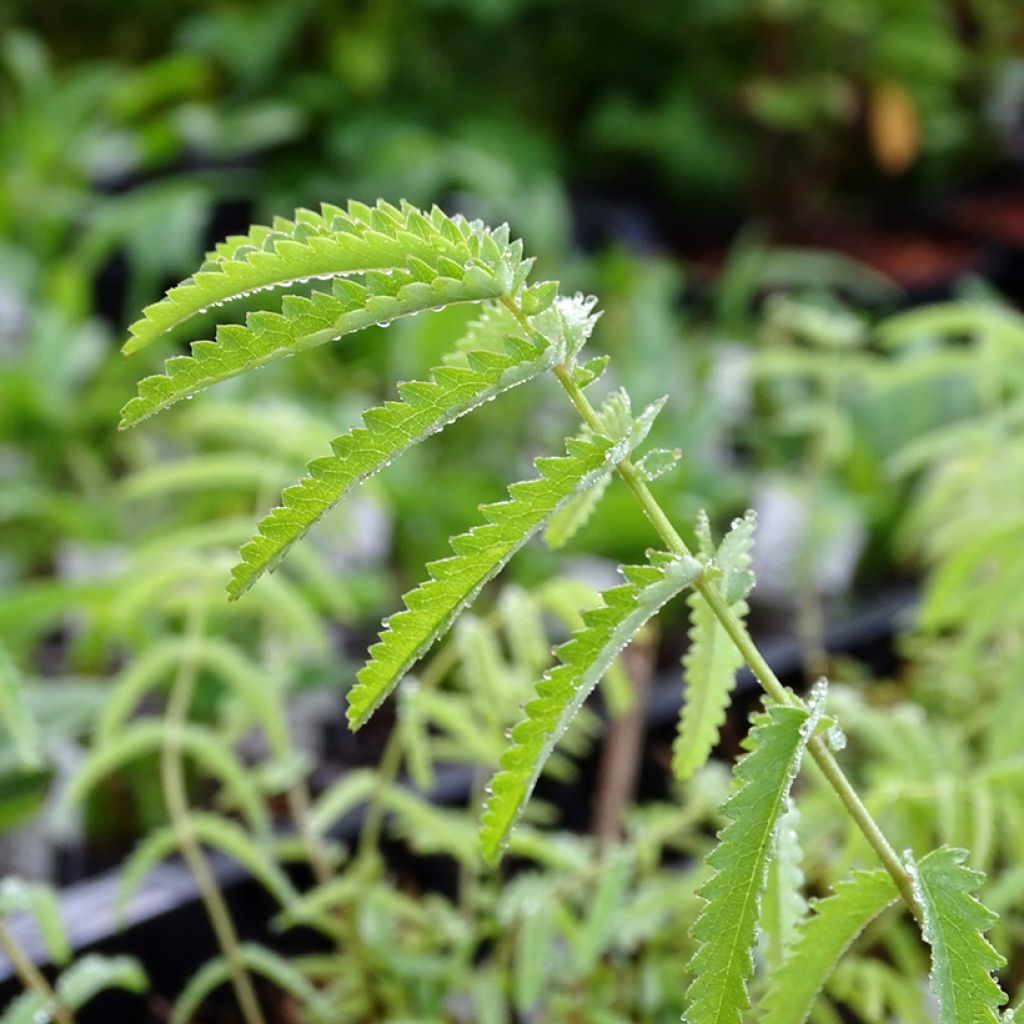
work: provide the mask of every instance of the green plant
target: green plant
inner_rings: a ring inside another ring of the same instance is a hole
[[[264,522],[234,571],[231,592],[236,597],[284,554],[349,487],[501,391],[545,372],[553,375],[584,422],[581,432],[567,439],[565,455],[537,460],[538,477],[509,487],[509,500],[482,508],[484,522],[452,540],[453,556],[428,565],[429,579],[405,597],[405,609],[390,618],[349,696],[349,721],[359,728],[524,544],[573,507],[570,524],[579,524],[616,471],[642,508],[665,550],[649,552],[645,563],[623,568],[624,584],[607,591],[540,680],[503,756],[483,814],[480,842],[488,859],[497,860],[531,795],[537,776],[575,713],[624,645],[668,600],[688,590],[695,595],[688,701],[703,721],[695,727],[685,715],[681,743],[697,743],[697,753],[676,758],[687,773],[705,759],[741,657],[764,687],[765,711],[755,715],[733,794],[721,808],[728,822],[708,860],[685,1009],[690,1022],[738,1021],[747,1008],[759,920],[777,950],[764,999],[777,1021],[804,1019],[810,1006],[786,987],[807,982],[786,969],[803,936],[823,933],[837,953],[817,961],[814,991],[827,983],[835,959],[896,892],[914,918],[931,949],[933,989],[943,1024],[965,1019],[994,1021],[1004,997],[991,973],[1003,963],[984,937],[994,918],[975,900],[980,876],[962,866],[963,852],[949,848],[899,856],[835,760],[842,741],[821,682],[807,701],[783,687],[748,634],[741,617],[754,578],[747,567],[751,520],[740,520],[717,546],[703,525],[695,552],[668,518],[648,485],[674,462],[672,453],[640,450],[664,399],[635,416],[625,392],[615,392],[597,409],[585,392],[605,368],[605,359],[581,359],[594,323],[594,299],[561,297],[556,282],[527,283],[531,263],[506,229],[382,203],[305,211],[219,245],[196,274],[148,309],[132,329],[127,351],[136,351],[209,306],[226,304],[254,290],[293,287],[298,281],[328,280],[331,288],[282,298],[281,313],[256,313],[218,329],[216,341],[194,342],[191,356],[170,359],[164,375],[145,379],[122,415],[127,427],[204,388],[367,326],[462,302],[481,303],[484,311],[429,381],[402,385],[400,401],[366,414],[363,426],[342,437]],[[886,872],[852,876],[831,901],[779,930],[780,914],[762,915],[762,899],[769,885],[779,890],[765,905],[792,906],[798,871],[780,861],[793,846],[780,826],[806,752]],[[167,735],[184,741],[184,713],[196,679],[185,660],[176,689]],[[226,965],[252,1022],[260,1013],[245,994],[245,956],[230,935],[224,944]],[[711,662],[698,655],[703,646],[733,644],[738,656]],[[421,820],[439,813],[420,807]]]

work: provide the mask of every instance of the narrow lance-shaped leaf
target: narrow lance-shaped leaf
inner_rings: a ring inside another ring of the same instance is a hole
[[[702,596],[695,591],[689,598],[691,614],[690,646],[683,660],[686,686],[678,733],[673,746],[673,771],[677,778],[686,779],[705,763],[716,742],[743,659],[729,635]],[[736,520],[713,556],[714,564],[722,575],[712,582],[738,616],[743,617],[747,612],[746,596],[753,582],[749,569],[752,538],[756,520],[751,511],[744,518]],[[712,557],[713,548],[707,516],[702,513],[698,526],[699,548],[705,557]]]
[[[519,549],[549,521],[551,516],[595,481],[610,466],[622,460],[646,435],[662,403],[656,403],[642,413],[627,436],[615,443],[603,437],[568,440],[566,456],[535,460],[540,475],[532,480],[510,485],[508,501],[480,507],[487,522],[451,540],[454,556],[428,565],[429,579],[404,597],[406,608],[390,617],[379,642],[370,649],[370,659],[357,675],[358,682],[349,693],[348,721],[354,729],[363,725],[411,667],[453,623],[458,616]]]
[[[129,327],[130,337],[124,347],[125,354],[132,354],[194,315],[225,302],[263,289],[284,287],[304,281],[406,267],[412,258],[436,272],[444,261],[462,266],[471,260],[504,265],[507,272],[515,274],[522,262],[520,243],[509,243],[507,228],[492,232],[459,216],[451,218],[435,207],[428,216],[405,203],[400,210],[382,201],[373,208],[352,201],[345,210],[325,203],[319,214],[300,208],[292,221],[277,217],[272,228],[257,226],[246,236],[236,236],[219,245],[194,275],[170,290],[164,298],[144,309],[141,319]]]
[[[331,441],[333,454],[310,463],[307,476],[283,493],[282,504],[259,523],[259,534],[241,549],[241,562],[233,568],[229,592],[236,598],[285,555],[286,551],[353,488],[391,463],[394,459],[439,430],[503,392],[537,376],[551,366],[555,351],[536,343],[507,336],[502,353],[478,351],[467,354],[465,366],[446,366],[434,369],[429,380],[398,385],[402,400],[365,412],[362,425]]]
[[[887,872],[880,869],[875,871],[854,871],[851,876],[836,884],[833,894],[813,903],[813,912],[799,926],[799,934],[782,968],[773,974],[759,1017],[763,1024],[804,1024],[810,1014],[814,1001],[842,956],[867,926],[899,898],[895,886]]]
[[[45,884],[27,881],[14,877],[6,877],[0,884],[0,919],[19,913],[30,913],[34,919],[48,951],[55,963],[62,964],[70,960],[71,952],[61,919],[59,902],[54,891]]]
[[[108,775],[141,756],[158,752],[168,743],[174,742],[223,785],[225,795],[240,808],[252,826],[262,832],[269,832],[269,814],[251,776],[228,745],[212,729],[192,723],[177,728],[159,720],[143,720],[132,724],[104,745],[93,750],[79,768],[62,796],[61,807],[66,809],[83,800],[92,788]]]
[[[239,959],[248,970],[265,978],[293,997],[312,1020],[327,1024],[332,1018],[330,1008],[321,994],[294,965],[276,953],[262,946],[246,943],[238,948]],[[192,977],[179,997],[170,1018],[170,1024],[187,1024],[192,1021],[206,997],[218,987],[230,980],[231,970],[223,956],[208,962]]]
[[[997,921],[997,916],[977,900],[976,894],[983,879],[982,874],[965,866],[966,850],[943,847],[928,854],[915,864],[913,857],[907,854],[907,866],[914,882],[914,890],[924,918],[924,938],[931,948],[932,967],[930,975],[931,989],[938,1003],[940,1024],[999,1024],[998,1009],[1007,999],[992,974],[1006,963],[985,937],[985,932]]]
[[[89,954],[79,959],[62,973],[56,982],[56,990],[62,1004],[73,1012],[78,1010],[102,992],[115,988],[137,993],[145,992],[149,983],[145,971],[133,956],[107,956],[99,954]]]
[[[536,696],[525,705],[525,718],[511,730],[511,745],[501,759],[501,769],[491,782],[491,793],[482,816],[480,840],[486,858],[496,859],[529,798],[548,757],[589,694],[636,632],[668,601],[697,579],[705,565],[692,557],[653,553],[649,565],[623,567],[624,584],[604,592],[602,606],[583,613],[583,628],[556,651],[560,662],[537,684]]]
[[[699,892],[705,904],[692,930],[698,948],[689,965],[693,980],[687,993],[686,1024],[740,1024],[742,1013],[750,1006],[746,984],[753,971],[752,952],[756,937],[756,929],[774,835],[807,742],[815,730],[823,710],[824,686],[817,690],[811,711],[791,705],[774,705],[758,716],[744,744],[750,752],[737,763],[735,772],[738,788],[721,808],[729,820],[707,862],[715,872]]]
[[[208,812],[195,811],[189,814],[186,825],[200,843],[217,849],[240,863],[284,906],[298,898],[298,894],[278,864],[257,844],[249,833],[233,821]],[[180,844],[177,828],[168,825],[151,832],[135,849],[122,866],[120,873],[121,879],[117,900],[118,910],[123,911],[148,872],[164,859],[178,851]]]

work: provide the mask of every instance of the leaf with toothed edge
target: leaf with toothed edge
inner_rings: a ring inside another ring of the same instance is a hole
[[[401,400],[365,412],[362,425],[331,441],[333,454],[310,463],[307,476],[283,493],[282,504],[263,519],[258,528],[259,534],[241,549],[241,561],[233,569],[228,590],[232,597],[239,597],[265,571],[274,567],[295,541],[299,539],[352,488],[366,480],[416,444],[505,391],[532,379],[552,366],[555,353],[551,348],[510,336],[505,338],[503,352],[479,351],[466,353],[464,366],[447,365],[432,370],[429,380],[399,384]]]
[[[705,763],[716,743],[743,658],[730,637],[703,597],[695,591],[688,599],[691,612],[690,645],[683,659],[686,686],[677,735],[673,745],[673,772],[678,779],[686,779]],[[711,559],[721,575],[711,582],[741,619],[747,612],[746,595],[753,580],[748,570],[752,537],[756,521],[752,511],[734,522],[732,528],[714,552],[707,515],[702,513],[697,526],[698,545],[703,557]]]
[[[705,903],[691,932],[698,947],[688,966],[693,978],[687,993],[687,1008],[683,1018],[689,1024],[739,1024],[749,1002],[746,984],[752,974],[757,925],[775,833],[807,743],[817,728],[823,711],[826,686],[818,684],[810,710],[792,705],[772,705],[756,717],[744,745],[748,752],[733,769],[737,787],[721,809],[728,821],[706,862],[715,872],[698,893]]]
[[[999,1024],[998,1009],[1007,999],[992,973],[1007,963],[985,938],[985,932],[997,921],[997,916],[980,902],[976,895],[985,876],[965,866],[967,851],[942,846],[916,862],[909,852],[905,858],[914,883],[914,891],[924,918],[923,936],[931,948],[932,967],[930,975],[930,986],[939,1006],[939,1024]]]
[[[486,301],[504,294],[509,285],[501,274],[475,264],[466,269],[454,263],[447,271],[423,281],[413,272],[397,268],[387,274],[366,274],[357,279],[337,279],[330,294],[316,290],[308,297],[289,295],[283,299],[281,312],[260,311],[247,314],[245,325],[227,324],[217,327],[216,341],[197,341],[191,344],[191,355],[173,357],[165,363],[165,372],[140,380],[137,395],[122,409],[121,429],[130,427],[207,387],[294,354],[327,343],[374,325],[382,325],[422,311],[441,309],[454,303]]]
[[[511,558],[568,501],[591,486],[610,466],[619,462],[645,438],[663,402],[653,403],[638,417],[628,435],[616,443],[604,437],[569,439],[565,456],[535,460],[540,477],[509,486],[509,501],[480,507],[487,522],[451,540],[454,556],[427,565],[431,577],[404,597],[406,608],[390,617],[349,695],[348,721],[353,728],[361,727],[392,691],[411,666],[448,630],[457,617]]]
[[[813,912],[798,925],[798,935],[782,968],[772,974],[759,1017],[763,1024],[804,1024],[810,1014],[815,1000],[842,956],[867,926],[898,899],[898,893],[888,873],[883,868],[873,871],[856,871],[836,884],[831,895],[813,903]]]
[[[501,758],[501,769],[491,782],[489,796],[482,819],[480,837],[485,856],[492,861],[497,858],[528,800],[550,754],[591,691],[638,630],[672,598],[691,584],[705,568],[696,558],[653,552],[649,564],[621,568],[626,583],[603,593],[604,605],[583,613],[584,627],[557,650],[559,664],[545,675],[536,688],[536,696],[525,705],[525,717],[511,732],[512,745]]]
[[[471,261],[501,269],[501,276],[507,278],[503,293],[512,293],[524,278],[521,242],[509,242],[507,226],[491,231],[460,216],[449,217],[436,207],[426,215],[404,201],[400,209],[381,201],[373,207],[351,201],[345,210],[325,203],[319,213],[300,209],[292,221],[278,217],[271,228],[256,226],[246,236],[235,236],[218,245],[196,273],[143,311],[143,316],[129,328],[130,337],[123,349],[127,355],[138,351],[188,319],[210,307],[263,289],[283,287],[316,278],[329,278],[416,266],[427,280],[453,265],[465,268]]]

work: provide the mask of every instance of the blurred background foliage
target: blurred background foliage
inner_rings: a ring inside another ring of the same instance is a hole
[[[823,612],[927,571],[955,580],[928,596],[919,647],[944,630],[965,676],[1021,629],[992,603],[968,640],[957,640],[972,602],[958,588],[984,561],[1020,522],[1009,515],[978,535],[979,503],[962,500],[961,479],[993,502],[1019,458],[1019,381],[1002,370],[1024,336],[1011,304],[1024,296],[1024,9],[1018,0],[736,0],[628,5],[610,0],[292,0],[288,3],[8,0],[0,11],[0,639],[32,681],[32,701],[46,730],[77,737],[89,730],[109,677],[181,627],[183,594],[226,578],[226,560],[304,462],[405,380],[437,366],[466,314],[457,309],[377,330],[229,383],[130,435],[113,429],[137,378],[184,344],[177,339],[128,363],[116,354],[127,324],[220,238],[303,204],[400,198],[513,226],[546,275],[602,298],[596,347],[613,355],[611,380],[644,402],[672,394],[652,441],[683,452],[679,468],[658,485],[669,511],[685,524],[704,506],[720,522],[753,505],[761,514],[758,625],[798,629],[813,667]],[[406,457],[313,534],[281,572],[216,622],[233,643],[255,648],[250,615],[289,626],[260,660],[285,664],[296,689],[343,689],[375,626],[479,501],[491,501],[567,431],[565,405],[543,386],[510,394]],[[651,540],[641,516],[613,483],[599,512],[561,558],[559,569],[603,584],[612,560],[633,559]],[[128,820],[123,789],[91,808],[94,835],[136,831],[153,811],[140,771]],[[529,584],[550,564],[550,554],[527,549],[510,574]],[[938,298],[931,320],[888,321],[890,314]],[[945,708],[955,675],[947,665],[930,700]],[[374,760],[374,741],[350,757]],[[1003,596],[1020,583],[1009,565]]]

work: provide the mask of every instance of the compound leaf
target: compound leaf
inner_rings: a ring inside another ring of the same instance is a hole
[[[258,525],[259,534],[241,549],[241,561],[233,569],[228,592],[236,598],[284,556],[290,546],[301,537],[348,492],[420,442],[505,391],[538,376],[552,365],[554,354],[552,347],[508,336],[502,353],[481,350],[465,354],[466,365],[448,365],[432,370],[429,380],[399,384],[402,401],[389,402],[364,414],[362,425],[331,441],[332,455],[310,462],[307,476],[283,493],[281,506],[275,509]]]
[[[353,729],[362,726],[415,662],[448,629],[460,613],[509,560],[561,508],[576,495],[587,489],[608,466],[622,459],[629,445],[600,438],[568,440],[566,456],[536,460],[539,477],[509,486],[509,500],[480,507],[487,522],[451,540],[454,556],[428,565],[429,579],[404,597],[406,608],[390,617],[349,695],[348,719]]]

